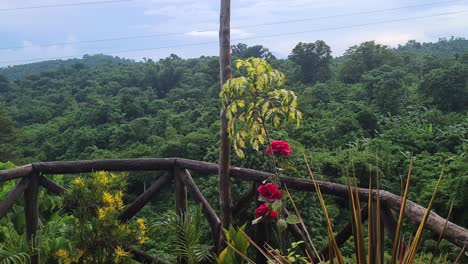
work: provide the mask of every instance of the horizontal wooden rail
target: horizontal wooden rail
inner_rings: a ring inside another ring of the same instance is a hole
[[[28,165],[27,165],[11,169],[4,170],[0,170],[0,182],[9,181],[9,180],[21,178],[29,175],[33,172],[33,168],[31,164],[30,164]]]
[[[123,159],[101,160],[72,161],[56,162],[40,162],[32,164],[32,171],[53,174],[61,174],[90,172],[99,170],[116,171],[140,171],[163,170],[170,170],[175,166],[185,169],[189,169],[196,172],[208,174],[217,174],[219,169],[219,164],[179,158],[146,158],[144,159]],[[433,212],[431,212],[426,225],[427,229],[439,235],[443,232],[443,237],[458,246],[468,248],[468,230],[453,223],[448,222],[446,230],[444,231],[445,219]],[[230,176],[245,180],[260,182],[273,175],[266,172],[236,167],[231,167]],[[281,177],[281,183],[295,190],[312,192],[316,191],[312,180],[289,177]],[[345,185],[321,181],[317,181],[322,193],[341,197],[348,199],[348,187]],[[409,218],[413,223],[419,224],[426,210],[425,208],[413,202],[408,200],[405,211],[405,216]],[[382,204],[396,211],[400,211],[401,197],[386,191],[381,190],[380,197]],[[16,169],[6,170],[0,172],[0,178],[7,179],[13,179],[28,175],[30,164]],[[359,198],[366,202],[370,194],[368,189],[358,188]],[[374,200],[377,196],[375,190],[372,195]]]
[[[97,160],[67,161],[43,162],[33,163],[32,166],[34,171],[38,171],[47,174],[66,174],[81,173],[97,171],[144,171],[167,170],[171,169],[175,164],[175,158],[140,158],[138,159],[119,159]]]

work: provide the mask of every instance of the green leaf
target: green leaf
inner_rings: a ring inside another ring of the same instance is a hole
[[[276,212],[278,212],[278,213],[282,211],[281,208],[282,210],[282,202],[281,200],[277,200],[271,204],[271,209]]]
[[[280,162],[280,167],[285,170],[295,172],[297,172],[297,168],[289,162],[285,161],[281,161],[283,162]]]
[[[287,229],[287,222],[283,219],[279,219],[277,222],[277,228],[279,232],[282,232]]]
[[[299,218],[295,215],[289,215],[287,219],[286,220],[287,223],[290,224],[299,224],[300,222]]]
[[[280,119],[278,115],[275,115],[273,122],[274,126],[277,127],[280,125]]]

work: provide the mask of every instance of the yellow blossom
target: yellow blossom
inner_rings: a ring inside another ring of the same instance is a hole
[[[102,220],[103,219],[106,217],[107,213],[107,212],[106,208],[98,208],[98,219]]]
[[[98,174],[98,182],[102,185],[107,185],[109,183],[109,179],[107,173],[104,171],[100,171]]]
[[[74,261],[74,263],[77,262],[75,263],[79,262],[80,258],[84,255],[84,251],[83,249],[79,249],[79,247],[76,251],[76,255],[71,259],[73,263]]]
[[[119,263],[123,258],[126,258],[130,256],[130,253],[124,250],[121,246],[117,246],[115,249],[114,254],[114,259],[115,263]]]
[[[122,191],[118,191],[114,196],[114,202],[117,209],[119,210],[123,209],[124,206],[123,201],[122,199],[123,195]]]
[[[85,183],[83,179],[80,177],[78,177],[76,178],[72,181],[73,186],[74,185],[80,187],[85,187]]]
[[[136,222],[139,226],[140,228],[144,227],[143,228],[145,227],[144,219],[140,218],[139,217],[136,221]]]
[[[147,228],[145,224],[144,219],[140,218],[138,218],[136,222],[140,229],[138,239],[140,244],[144,244],[149,238],[146,236],[147,232]]]
[[[58,250],[54,253],[55,257],[63,259],[67,259],[69,256],[69,252],[67,250],[63,249],[60,249]]]
[[[70,259],[69,252],[67,250],[63,249],[59,249],[54,253],[55,257],[62,260],[64,264],[71,264],[72,260]]]
[[[114,197],[112,196],[113,195],[107,192],[104,192],[102,198],[104,203],[108,205],[112,205],[114,201]]]

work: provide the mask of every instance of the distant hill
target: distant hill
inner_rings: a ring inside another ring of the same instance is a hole
[[[433,42],[421,43],[414,40],[410,40],[404,45],[400,45],[394,50],[402,52],[406,51],[414,53],[423,54],[431,54],[437,57],[448,57],[457,54],[462,54],[468,51],[468,39],[461,37],[458,38],[452,37],[450,39],[440,38],[437,42]]]
[[[43,72],[53,71],[61,69],[78,68],[91,68],[106,65],[111,65],[128,64],[134,62],[131,60],[107,55],[99,54],[97,55],[85,55],[80,59],[75,58],[66,60],[55,60],[45,61],[21,65],[11,66],[0,68],[0,74],[7,78],[9,80],[16,80],[21,79],[29,75],[42,73]]]

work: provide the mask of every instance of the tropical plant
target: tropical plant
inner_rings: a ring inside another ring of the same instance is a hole
[[[250,59],[236,61],[236,67],[246,71],[246,75],[241,77],[230,79],[224,85],[220,94],[223,106],[226,110],[226,115],[228,119],[228,133],[236,153],[240,157],[245,157],[244,153],[242,149],[246,146],[245,142],[247,139],[255,150],[259,150],[259,146],[266,143],[270,144],[271,140],[268,133],[267,125],[272,124],[275,128],[287,120],[296,121],[298,126],[303,114],[297,110],[297,96],[291,91],[277,88],[284,84],[285,79],[284,74],[277,70],[272,68],[268,62],[259,58],[248,58]]]
[[[176,245],[175,249],[173,253],[178,257],[186,260],[188,264],[194,264],[201,263],[205,261],[212,261],[214,257],[211,252],[212,246],[201,243],[201,238],[203,234],[202,221],[202,213],[200,205],[195,211],[189,214],[188,212],[178,214],[172,211],[169,212],[166,219],[161,223],[159,225],[170,229],[176,237],[175,241]]]
[[[216,264],[225,264],[236,263],[241,264],[246,263],[244,257],[246,257],[248,253],[247,252],[250,245],[249,241],[244,235],[245,230],[248,224],[244,224],[239,228],[235,228],[231,225],[228,229],[223,229],[226,241],[227,246],[219,255],[216,260]]]
[[[124,206],[122,198],[127,185],[126,174],[118,174],[101,171],[94,173],[89,177],[78,176],[71,183],[67,192],[64,197],[64,211],[71,211],[76,218],[73,222],[69,223],[67,234],[70,237],[71,243],[68,247],[62,247],[54,252],[55,257],[65,263],[80,263],[84,262],[97,263],[127,263],[131,261],[131,255],[126,248],[130,245],[135,244],[144,244],[148,239],[147,234],[148,230],[143,219],[139,218],[133,223],[123,223],[118,220],[118,216],[123,210]]]

